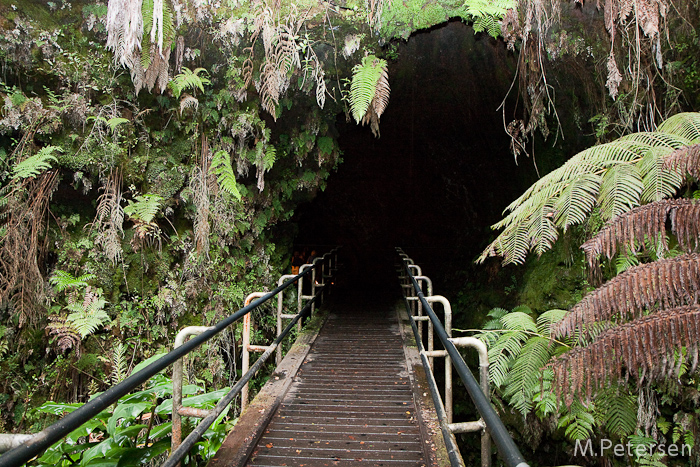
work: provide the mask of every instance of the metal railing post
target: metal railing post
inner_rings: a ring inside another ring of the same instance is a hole
[[[488,350],[486,344],[482,341],[474,337],[461,337],[449,339],[457,347],[470,347],[474,348],[478,351],[479,359],[479,380],[481,388],[485,396],[490,399]],[[470,431],[481,431],[481,451],[482,467],[491,467],[491,444],[490,437],[482,416],[477,422],[473,422],[450,424],[450,428],[453,433],[458,433]],[[481,426],[476,430],[472,430],[468,424],[473,424],[475,423]]]
[[[182,406],[183,365],[183,357],[174,362],[173,367],[173,374],[172,419],[172,450],[176,449],[180,445],[182,438],[182,415],[180,410]],[[210,326],[189,326],[180,330],[176,336],[173,348],[177,348],[183,345],[188,337],[200,334],[214,328]]]
[[[452,423],[453,419],[453,399],[452,376],[452,365],[450,357],[446,351],[435,352],[433,348],[429,348],[429,352],[433,352],[435,356],[445,356],[445,405],[448,423]],[[442,304],[444,310],[445,324],[444,328],[449,338],[452,334],[452,311],[450,303],[444,296],[438,295],[424,297],[428,303],[438,303]],[[429,320],[429,342],[433,345],[433,329],[432,322]]]
[[[305,299],[309,299],[313,297],[313,295],[303,295],[303,289],[304,281],[300,280],[298,284],[298,312],[300,312],[303,307],[302,300]],[[300,273],[306,270],[314,267],[314,264],[306,263],[300,267]],[[310,277],[308,274],[307,276],[311,282],[312,292],[313,290],[313,285],[314,281],[313,278],[315,275],[313,269]]]
[[[245,315],[244,320],[242,340],[242,374],[244,374],[248,371],[250,362],[250,351],[254,349],[250,344],[251,318],[251,312]],[[246,409],[248,401],[249,384],[246,382],[241,392],[241,414]],[[266,294],[263,292],[253,292],[246,297],[244,306],[247,306],[253,299],[262,297]]]
[[[282,320],[286,318],[287,319],[292,319],[297,315],[291,314],[283,314],[283,296],[284,290],[278,294],[277,315],[277,337],[282,333]],[[276,351],[276,364],[279,365],[282,360],[282,348],[283,347],[279,346]],[[296,277],[295,275],[282,275],[278,281],[278,286],[285,282],[287,280]]]

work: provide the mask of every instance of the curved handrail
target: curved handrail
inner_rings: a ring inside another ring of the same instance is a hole
[[[316,271],[315,267],[306,269],[256,300],[245,306],[200,334],[192,338],[182,345],[174,349],[141,370],[108,389],[82,406],[33,436],[26,442],[0,456],[0,464],[4,467],[19,467],[42,453],[59,440],[90,420],[105,409],[164,369],[177,361],[242,318],[256,308],[297,282]],[[284,338],[294,324],[312,309],[316,300],[314,295],[310,300],[276,340],[272,347],[278,347],[278,341]],[[188,436],[176,451],[182,451],[182,456],[176,459],[173,452],[170,458],[173,464],[177,463],[186,452],[185,447],[193,445],[215,419],[215,416],[193,442]],[[243,386],[264,362],[262,356],[250,369],[250,376],[241,378],[224,399],[228,398],[239,386]],[[208,421],[208,417],[202,421],[201,425]]]
[[[506,464],[510,467],[529,467],[500,418],[493,408],[456,347],[449,337],[444,327],[430,305],[410,268],[405,256],[401,254],[404,265],[404,269],[423,308],[427,313],[434,326],[434,330],[451,359],[457,373],[464,384],[471,398],[484,421],[489,432]]]

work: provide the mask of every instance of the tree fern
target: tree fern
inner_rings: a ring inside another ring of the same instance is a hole
[[[234,196],[237,200],[241,201],[241,195],[238,189],[235,175],[232,166],[229,153],[220,149],[214,155],[211,164],[211,168],[214,174],[218,176],[217,181],[221,189]]]
[[[530,218],[528,224],[528,236],[531,240],[530,249],[535,251],[536,254],[540,255],[547,251],[551,248],[558,237],[558,231],[553,221],[555,214],[554,206],[546,202],[540,209],[536,210]]]
[[[688,139],[693,144],[700,143],[700,113],[692,112],[687,113],[679,113],[669,118],[659,125],[656,131],[676,135]]]
[[[502,387],[508,380],[508,375],[512,364],[524,345],[528,338],[528,334],[522,331],[506,331],[499,335],[496,341],[488,346],[489,370],[489,378],[492,384],[496,387]]]
[[[477,261],[482,262],[489,256],[501,256],[504,263],[522,263],[530,250],[540,254],[551,246],[557,235],[552,225],[548,222],[553,213],[556,227],[564,229],[584,221],[596,206],[600,206],[604,219],[609,219],[645,202],[674,195],[682,179],[680,174],[668,168],[668,158],[699,138],[698,133],[699,114],[682,114],[659,126],[658,131],[631,134],[610,143],[600,145],[584,150],[567,161],[564,165],[541,178],[506,208],[507,216],[491,227],[504,230],[482,253]],[[689,157],[678,157],[678,165],[688,166]]]
[[[55,152],[63,152],[62,149],[56,146],[46,146],[40,150],[37,154],[31,156],[15,165],[13,169],[13,178],[19,180],[30,178],[35,178],[47,170],[51,169],[53,163],[57,162],[57,159],[54,155]]]
[[[520,311],[514,311],[503,316],[500,320],[506,330],[519,331],[526,331],[532,333],[537,333],[537,328],[534,319],[527,313]]]
[[[518,410],[525,417],[532,409],[534,404],[533,397],[540,384],[540,377],[541,369],[545,367],[551,356],[551,343],[548,338],[536,336],[528,339],[513,363],[508,375],[504,396],[509,399],[509,404]]]
[[[644,175],[642,181],[643,188],[641,194],[641,203],[648,203],[662,200],[674,196],[683,183],[682,177],[677,173],[666,168],[665,165],[665,157],[669,152],[665,150],[652,149],[645,155],[639,163],[640,172]]]
[[[601,177],[596,174],[583,174],[574,178],[562,191],[556,203],[555,208],[556,215],[555,219],[556,225],[565,231],[571,226],[583,223],[596,204],[597,196],[600,187]]]
[[[537,332],[542,335],[549,338],[551,334],[552,327],[562,319],[568,312],[568,310],[557,309],[553,309],[545,312],[539,315],[536,320]]]
[[[625,212],[639,205],[641,195],[643,188],[643,184],[639,171],[635,165],[627,164],[620,164],[614,166],[607,170],[601,182],[600,190],[601,206],[601,215],[605,221]]]
[[[353,75],[350,90],[349,100],[352,116],[358,124],[364,119],[375,97],[380,90],[378,86],[380,80],[387,72],[387,62],[372,55],[368,55],[362,59],[362,62],[353,68]],[[377,113],[381,116],[381,112]]]

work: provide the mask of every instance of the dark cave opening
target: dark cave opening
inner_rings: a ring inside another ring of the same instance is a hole
[[[482,33],[475,35],[472,28],[459,21],[451,21],[441,26],[412,36],[407,42],[397,44],[398,59],[391,61],[389,67],[391,98],[380,124],[381,138],[375,138],[368,127],[359,126],[340,115],[337,123],[343,162],[329,179],[327,188],[311,202],[300,207],[294,219],[299,224],[298,245],[342,245],[344,259],[350,276],[364,285],[387,286],[393,280],[393,254],[395,245],[402,247],[428,275],[447,276],[461,267],[468,268],[492,234],[489,227],[498,220],[505,206],[516,197],[535,179],[535,170],[531,160],[523,159],[517,166],[509,148],[510,140],[504,129],[504,123],[513,119],[516,112],[513,92],[506,98],[513,79],[517,58],[504,44]],[[505,98],[505,115],[499,109]]]

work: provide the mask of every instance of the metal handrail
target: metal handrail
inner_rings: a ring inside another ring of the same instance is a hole
[[[85,423],[155,375],[180,359],[242,318],[255,309],[298,281],[301,290],[302,279],[310,275],[315,275],[316,267],[308,268],[251,303],[245,306],[200,334],[174,349],[136,373],[131,375],[35,435],[19,446],[12,449],[0,456],[0,464],[4,467],[19,467],[41,454],[55,443]],[[316,295],[305,296],[309,301],[292,320],[268,351],[256,361],[247,374],[243,376],[200,424],[169,457],[164,466],[177,464],[235,396],[257,371],[295,324],[312,310],[316,301]],[[220,404],[225,401],[227,403],[214,415]],[[198,429],[206,424],[202,431]],[[176,459],[176,453],[181,455]]]
[[[430,305],[409,266],[414,262],[397,247],[398,252],[402,259],[405,273],[423,308],[427,313],[433,325],[434,329],[444,348],[451,359],[456,371],[466,388],[470,397],[475,405],[506,464],[510,467],[529,467],[500,418],[491,405],[489,400],[476,380],[453,342]],[[412,318],[411,321],[416,336],[417,343],[422,349],[422,339]],[[448,426],[447,431],[452,432]],[[437,395],[433,394],[434,400]],[[421,357],[425,356],[423,351]],[[441,400],[439,405],[443,406]]]

